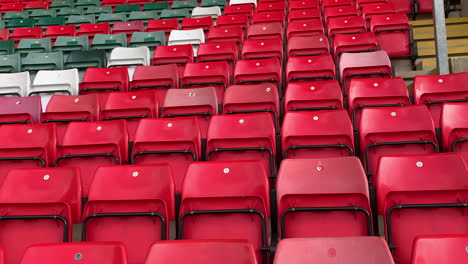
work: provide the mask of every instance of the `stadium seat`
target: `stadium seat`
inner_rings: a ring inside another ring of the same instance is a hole
[[[222,104],[226,87],[230,85],[230,75],[228,66],[227,62],[223,61],[216,61],[212,62],[207,62],[187,63],[185,67],[184,73],[181,82],[181,88],[188,88],[213,87],[215,90],[218,104]]]
[[[76,24],[74,25],[79,25],[80,27],[84,24],[92,24],[96,23],[96,20],[94,15],[67,15],[68,18],[67,19],[65,23],[67,25]]]
[[[51,166],[55,157],[56,151],[55,151],[57,139],[55,125],[53,124],[13,124],[0,126],[0,137],[9,139],[0,141],[0,162],[2,166],[0,168],[0,182],[3,182],[4,178],[12,168],[37,168]],[[3,241],[2,246],[6,245]]]
[[[28,38],[42,38],[42,27],[30,28],[24,27],[26,28],[20,27],[19,28],[15,28],[12,32],[9,37],[10,40],[15,40],[15,46],[17,46],[17,45],[21,39]]]
[[[153,3],[146,3],[143,5],[143,9],[144,11],[151,10],[155,10],[159,13],[162,11],[160,10],[169,9],[169,2],[161,2],[155,3],[151,2]]]
[[[56,15],[56,11],[52,9],[49,10],[45,9],[31,9],[30,12],[28,16],[29,18],[33,18],[37,21],[39,18],[44,17],[55,17]]]
[[[178,239],[248,239],[254,246],[257,262],[266,264],[268,259],[268,230],[267,226],[269,215],[269,186],[266,172],[260,161],[224,161],[222,162],[195,162],[188,167],[182,189],[181,207],[180,211]]]
[[[341,263],[349,263],[372,264],[376,263],[385,264],[394,264],[391,254],[385,241],[379,237],[324,237],[322,238],[305,238],[283,239],[278,245],[274,264],[297,264],[313,262],[336,264]]]
[[[166,35],[166,39],[168,39],[169,35],[172,30],[176,30],[180,27],[179,26],[177,18],[173,19],[156,20],[156,19],[149,20],[146,29],[147,32],[160,31],[164,31]]]
[[[372,3],[364,4],[360,6],[361,13],[368,26],[368,24],[370,19],[372,15],[387,14],[393,14],[397,13],[397,11],[393,5],[389,3],[386,3],[386,1],[383,1],[379,3]]]
[[[268,84],[246,84],[244,85],[233,85],[228,87],[224,95],[223,108],[223,113],[228,114],[244,113],[267,112],[271,114],[275,124],[276,131],[279,132],[280,110],[280,102],[278,90]]]
[[[200,6],[203,7],[208,7],[217,6],[221,8],[223,8],[227,5],[226,0],[202,0]]]
[[[5,41],[9,39],[9,34],[10,36],[9,29],[0,29],[0,39],[1,41]]]
[[[291,21],[288,23],[287,30],[287,39],[297,36],[307,36],[320,35],[324,35],[324,27],[321,19],[309,19],[311,20],[303,21]]]
[[[127,3],[120,5],[116,5],[114,8],[114,12],[112,13],[129,13],[133,11],[140,11],[140,5],[138,4],[134,4]]]
[[[23,2],[23,9],[24,7],[25,11],[29,11],[30,12],[35,11],[32,9],[47,9],[49,4],[49,3],[45,1],[39,1],[41,0],[34,1],[34,0],[32,1],[27,1]],[[25,9],[30,9],[28,10]]]
[[[321,3],[322,9],[324,13],[329,7],[345,6],[349,6],[354,4],[355,3],[351,0],[322,0]]]
[[[38,39],[21,39],[15,51],[21,54],[25,54],[37,52],[50,52],[51,50],[51,39],[49,38],[42,38]]]
[[[75,242],[73,243],[67,243],[47,244],[33,245],[26,250],[21,260],[20,264],[32,264],[36,263],[38,259],[51,263],[55,263],[57,262],[64,263],[68,261],[81,261],[84,257],[87,261],[105,264],[127,264],[127,255],[125,246],[120,242]]]
[[[101,0],[101,6],[112,6],[113,8],[113,9],[118,5],[122,5],[126,4],[126,1],[124,0]]]
[[[22,10],[20,11],[1,11],[3,14],[3,20],[7,21],[14,18],[27,18],[27,12],[23,12]],[[1,10],[3,8],[1,7],[0,7]],[[13,2],[15,2],[14,0]]]
[[[156,91],[157,96],[158,100],[158,105],[163,106],[165,96],[168,89],[173,88],[179,88],[178,81],[179,79],[177,67],[175,64],[166,64],[168,65],[150,66],[137,66],[135,69],[132,80],[129,85],[129,91],[134,91],[150,89]]]
[[[68,123],[73,122],[94,122],[99,120],[99,113],[100,109],[98,99],[96,95],[93,94],[89,95],[72,96],[66,95],[53,95],[47,105],[47,107],[44,107],[45,110],[41,117],[41,123],[55,123],[57,130],[57,139],[58,145],[60,145]]]
[[[158,103],[156,93],[150,90],[145,91],[129,92],[124,92],[110,93],[101,111],[100,117],[102,121],[122,119],[126,120],[129,138],[129,142],[133,142],[138,123],[143,118],[158,118]]]
[[[407,105],[409,106],[389,107],[369,107],[362,109],[360,122],[358,126],[360,138],[360,149],[362,153],[362,159],[365,166],[368,177],[371,177],[371,182],[375,183],[374,179],[379,158],[386,155],[420,154],[438,152],[437,141],[433,122],[429,112],[425,106],[419,105]]]
[[[19,263],[26,249],[35,244],[69,242],[72,238],[72,224],[80,222],[81,202],[81,191],[79,170],[72,168],[41,168],[39,169],[12,169],[5,178],[0,189],[0,203],[2,223],[0,227],[1,233],[0,242],[5,252],[5,264]]]
[[[282,40],[283,42],[284,35],[284,31],[281,23],[275,23],[259,23],[249,26],[247,33],[247,39],[259,39],[278,38]]]
[[[286,8],[286,3],[281,1],[276,1],[278,2],[261,2],[257,3],[256,12],[259,13],[263,12],[280,11],[284,11]]]
[[[167,163],[157,165],[136,165],[114,166],[104,166],[97,168],[90,186],[88,199],[83,214],[83,222],[82,241],[120,241],[127,247],[128,264],[144,263],[146,255],[152,244],[159,240],[164,240],[168,238],[170,220],[174,220],[174,189],[171,168]]]
[[[183,45],[190,44],[192,45],[194,50],[195,55],[198,47],[201,43],[205,43],[205,35],[202,29],[198,28],[199,29],[187,30],[172,30],[169,36],[168,43],[169,46],[178,45]]]
[[[324,35],[315,35],[313,36],[306,36],[292,37],[288,39],[287,46],[287,53],[288,57],[295,56],[309,56],[330,54],[330,48],[328,38]]]
[[[332,56],[328,54],[325,55],[289,57],[286,66],[286,78],[287,82],[303,81],[318,80],[332,80],[336,79],[335,64],[334,64]]]
[[[200,130],[197,117],[179,117],[177,118],[142,119],[139,124],[135,135],[135,139],[130,160],[130,164],[155,164],[166,163],[171,166],[175,193],[181,193],[182,187],[182,183],[184,179],[186,170],[189,164],[202,158],[201,149],[201,139]]]
[[[414,3],[413,15],[413,19],[415,20],[417,14],[432,13],[433,7],[433,3],[432,1],[422,0],[416,0]],[[446,6],[445,8],[447,8]],[[445,4],[444,5],[445,7]]]
[[[4,73],[0,74],[0,96],[4,97],[11,96],[22,97],[27,96],[27,91],[30,85],[30,77],[28,72],[20,72],[16,73]]]
[[[284,49],[283,42],[277,38],[271,39],[262,39],[264,40],[256,39],[248,39],[243,42],[242,51],[242,59],[247,60],[252,59],[277,58],[282,65],[283,61],[283,53]]]
[[[0,6],[0,11],[1,13],[8,12],[22,12],[23,10],[23,5],[18,3],[5,3]]]
[[[61,51],[65,53],[69,53],[71,51],[84,51],[88,50],[89,44],[88,36],[84,35],[82,36],[76,36],[72,37],[62,36],[58,36],[55,41],[54,45],[52,49],[54,51]]]
[[[37,26],[45,27],[48,26],[64,26],[65,24],[65,18],[63,17],[40,17],[35,24]]]
[[[190,14],[188,9],[184,8],[179,8],[181,9],[166,9],[162,10],[159,18],[163,20],[176,19],[180,21],[184,18],[189,17],[190,17]]]
[[[121,120],[113,120],[102,122],[72,122],[68,124],[63,137],[62,143],[57,150],[57,158],[55,162],[55,167],[79,167],[81,172],[83,197],[88,197],[89,187],[95,171],[97,167],[107,165],[119,165],[126,162],[128,154],[128,135],[125,121]]]
[[[215,22],[217,18],[222,15],[222,11],[220,7],[215,5],[216,6],[204,7],[196,7],[192,10],[191,17],[194,18],[212,17]],[[214,0],[207,0],[210,1],[216,1]]]
[[[200,44],[197,53],[197,62],[207,62],[222,61],[226,61],[228,65],[229,70],[229,74],[232,76],[234,72],[234,68],[237,61],[239,57],[239,50],[237,44],[233,41],[227,41],[229,42],[224,42],[204,43]]]
[[[155,47],[161,45],[166,45],[166,39],[164,31],[157,31],[155,32],[134,32],[131,37],[129,42],[128,43],[128,47],[137,47],[146,46],[151,49],[150,50],[154,51]]]
[[[114,48],[111,53],[108,62],[107,67],[129,66],[150,66],[150,51],[148,47],[143,46],[141,47],[122,47]]]
[[[85,15],[91,15],[91,14],[95,16],[95,18],[100,17],[98,16],[102,13],[112,13],[112,7],[110,6],[87,6],[89,7],[85,7],[84,14]],[[75,6],[77,4],[76,2]]]
[[[346,111],[344,109],[340,110],[335,110],[287,112],[284,117],[281,134],[282,144],[282,152],[284,158],[319,158],[354,156],[354,145],[352,124]]]
[[[198,6],[198,4],[196,0],[188,0],[186,1],[173,1],[172,4],[172,9],[182,9],[180,8],[188,9],[192,9]]]
[[[99,24],[81,24],[79,28],[79,30],[76,35],[79,36],[85,35],[88,36],[90,43],[92,39],[96,34],[110,34],[110,24],[108,23],[101,23]]]
[[[72,68],[76,68],[80,70],[83,70],[89,67],[105,68],[107,65],[106,53],[102,50],[91,50],[85,51],[79,50],[75,50],[70,52],[64,65],[64,68],[68,69]],[[87,37],[83,36],[85,39],[87,42]]]
[[[14,54],[15,52],[15,45],[14,40],[3,40],[5,41],[0,41],[0,53],[1,55]]]
[[[368,186],[366,175],[358,158],[354,157],[338,157],[336,158],[296,159],[285,159],[281,164],[278,175],[277,186],[277,194],[278,220],[281,239],[287,238],[312,237],[340,237],[373,235]]]
[[[78,0],[75,2],[75,6],[80,6],[90,8],[88,7],[95,6],[100,6],[100,1],[98,0]]]
[[[269,12],[263,12],[259,13],[259,12],[253,14],[252,19],[252,24],[261,24],[276,23],[280,23],[283,28],[285,24],[285,12],[283,11],[271,11]]]
[[[441,135],[442,141],[441,139],[443,150],[446,152],[459,152],[465,159],[468,163],[468,152],[466,149],[467,135],[468,127],[468,123],[464,117],[464,113],[468,108],[468,103],[443,103],[442,106],[440,120]]]
[[[328,36],[331,41],[333,39],[334,35],[338,34],[355,33],[359,33],[366,32],[366,26],[363,18],[359,16],[351,16],[349,17],[337,17],[329,18],[327,25]]]
[[[313,9],[318,9],[319,7],[318,1],[307,1],[299,0],[290,1],[290,2],[288,7],[289,11],[296,10],[308,9],[315,8]]]
[[[455,234],[453,235],[443,235],[421,236],[416,238],[413,244],[412,264],[432,264],[448,262],[456,264],[461,264],[468,261],[468,256],[466,253],[466,247],[468,240],[468,234]],[[462,249],[465,248],[465,251]]]
[[[412,247],[416,238],[423,235],[458,234],[468,234],[467,222],[468,180],[468,172],[463,158],[458,153],[441,153],[439,154],[386,156],[380,159],[376,180],[378,212],[383,216],[386,239],[397,263],[407,264],[411,263]],[[466,256],[466,245],[459,250],[463,250]]]
[[[127,45],[127,37],[125,33],[122,33],[118,34],[98,34],[94,35],[92,42],[90,46],[91,49],[102,49],[108,52],[115,48],[120,47],[126,47]]]
[[[69,17],[73,17],[70,21],[70,22],[76,19],[79,20],[79,18],[82,14],[83,16],[83,8],[79,6],[75,6],[77,7],[63,7],[56,11],[58,12],[56,13],[58,17],[62,17],[67,19],[67,22]],[[91,19],[91,17],[90,16],[86,16],[85,19]],[[78,4],[77,2],[75,5]],[[93,19],[94,21],[94,16]]]
[[[249,28],[250,23],[250,19],[248,15],[246,14],[238,14],[226,15],[219,16],[217,19],[216,23],[216,27],[231,26],[241,26],[245,33],[248,26]]]
[[[148,11],[134,11],[130,12],[129,17],[128,15],[127,21],[137,21],[141,20],[145,25],[150,20],[158,17],[157,11],[155,10],[150,10]]]
[[[288,22],[305,22],[316,19],[320,19],[321,15],[319,9],[304,9],[300,10],[291,10],[289,13],[287,18]]]
[[[225,7],[225,13],[226,15],[226,10],[229,10],[229,13],[237,13],[235,14],[241,13],[245,13],[250,12],[251,16],[254,12],[255,7],[256,9],[257,4],[257,0],[229,0],[229,5]]]
[[[160,263],[185,264],[188,258],[192,264],[206,264],[207,259],[216,263],[233,264],[256,264],[255,252],[252,244],[248,241],[230,240],[221,239],[223,240],[189,240],[163,241],[155,243],[150,249],[146,260],[146,264],[155,263]]]
[[[306,111],[329,110],[339,109],[343,108],[343,98],[339,82],[335,80],[331,80],[329,81],[299,82],[294,82],[288,83],[286,89],[284,97],[284,107],[285,111]]]
[[[19,98],[15,97],[0,97],[0,125],[11,124],[35,124],[39,123],[40,118],[42,110],[41,102],[40,97],[36,96],[29,97],[23,97]],[[0,80],[4,80],[3,74],[0,74]],[[4,85],[3,81],[1,85]]]
[[[393,77],[393,72],[390,60],[386,52],[384,51],[375,51],[373,52],[345,53],[341,56],[338,64],[341,83],[345,97],[348,93],[348,89],[350,80],[356,78],[389,78]]]
[[[414,100],[415,104],[425,104],[430,111],[436,128],[439,128],[440,120],[440,114],[443,103],[454,102],[468,102],[468,72],[460,73],[442,75],[438,75],[416,76],[414,79],[413,90]]]
[[[364,32],[362,33],[338,34],[334,36],[333,41],[333,52],[335,59],[335,63],[338,63],[342,53],[347,53],[370,52],[379,50],[379,45],[373,32]]]
[[[13,19],[9,19],[6,24],[6,27],[10,29],[25,28],[33,28],[35,24],[35,22],[33,18],[11,18]]]
[[[21,70],[21,57],[19,53],[15,53],[17,54],[4,55],[0,55],[0,73],[11,73],[20,72]]]
[[[268,83],[275,84],[277,89],[282,90],[282,69],[281,64],[278,59],[274,58],[269,58],[265,59],[245,60],[238,60],[235,68],[234,75],[234,84],[245,84],[264,83]]]
[[[75,25],[61,26],[63,25],[54,26],[56,25],[52,25],[47,27],[45,32],[44,37],[48,37],[52,39],[52,40],[54,43],[56,38],[60,36],[72,36],[72,37],[76,35],[76,29]]]
[[[44,109],[45,109],[52,95],[56,94],[77,95],[78,93],[79,80],[78,73],[77,69],[69,69],[65,70],[42,70],[38,71],[36,76],[30,88],[27,92],[27,96],[36,95],[41,95],[42,105]]]
[[[185,44],[187,45],[167,46],[157,46],[154,52],[153,60],[152,61],[152,65],[178,64],[177,65],[179,78],[182,78],[184,73],[185,65],[190,62],[194,62],[194,56],[193,49],[191,44]]]
[[[276,174],[276,145],[275,128],[273,120],[270,113],[240,113],[242,114],[219,115],[213,116],[208,128],[206,153],[205,160],[219,161],[232,160],[261,160],[268,175],[272,176]]]
[[[50,2],[49,9],[54,10],[59,9],[65,7],[65,8],[69,7],[69,8],[73,7],[74,3],[74,1],[66,0],[62,1],[54,1]]]
[[[210,15],[205,17],[199,18],[185,18],[182,20],[181,27],[182,30],[189,30],[201,28],[206,34],[213,26],[213,19]]]
[[[131,21],[127,22],[115,22],[112,28],[112,34],[114,34],[125,33],[127,36],[127,38],[128,42],[131,38],[131,35],[135,32],[143,32],[144,30],[144,25],[143,21]]]
[[[241,27],[240,25],[232,25],[230,26],[218,26],[211,29],[208,34],[207,37],[206,41],[209,42],[213,43],[228,42],[234,42],[236,43],[239,50],[242,48],[242,45],[245,38],[244,35],[244,31]],[[202,45],[203,43],[199,44]]]
[[[79,95],[94,93],[98,93],[99,101],[100,99],[101,106],[104,104],[107,97],[110,92],[124,92],[128,91],[128,86],[129,78],[128,71],[126,67],[100,68],[94,68],[91,67],[87,68],[80,84],[79,91]]]

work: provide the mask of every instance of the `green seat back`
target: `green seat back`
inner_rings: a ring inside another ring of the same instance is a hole
[[[127,38],[125,33],[122,33],[118,34],[96,34],[94,37],[91,45],[91,49],[102,49],[109,50],[118,47],[126,47],[127,45]]]
[[[154,32],[135,32],[133,33],[129,44],[127,45],[130,47],[144,46],[153,47],[161,45],[166,45],[166,41],[165,32],[163,31],[156,31]]]
[[[158,16],[157,11],[153,10],[151,11],[132,11],[129,16],[127,20],[128,21],[133,21],[140,20],[147,21],[153,19],[158,19]]]
[[[97,23],[101,23],[108,22],[112,23],[113,22],[124,22],[126,19],[126,14],[124,13],[112,13],[108,14],[106,13],[102,13],[104,14],[100,14],[97,20]]]
[[[27,71],[50,70],[63,70],[63,55],[61,51],[56,52],[42,53],[30,53],[23,59],[21,67],[23,71]]]
[[[193,0],[189,1],[173,1],[172,5],[172,9],[175,9],[188,8],[192,9],[198,6],[198,4],[196,0]]]
[[[17,49],[16,47],[17,52],[22,53],[20,54],[35,52],[50,52],[51,50],[51,39],[49,38],[40,38],[38,39],[21,39],[19,43]]]
[[[0,20],[0,29],[5,29],[5,20]]]
[[[40,17],[36,23],[36,26],[63,26],[65,23],[65,18],[63,17]]]
[[[34,19],[30,18],[20,19],[22,18],[15,18],[8,20],[6,27],[9,28],[30,28],[34,27],[35,23],[34,24]]]
[[[21,66],[20,62],[21,62],[20,54],[18,52],[17,54],[1,55],[0,56],[0,72],[3,73],[12,73],[21,71]]]
[[[61,36],[57,38],[54,45],[52,49],[54,51],[64,51],[83,50],[87,50],[89,47],[89,41],[88,36],[82,35],[84,36]]]
[[[50,10],[38,9],[34,9],[36,10],[32,10],[29,16],[29,18],[33,18],[48,17],[55,17],[56,15],[56,10]]]
[[[79,7],[72,8],[68,8],[68,7],[66,8],[62,8],[57,12],[57,16],[67,17],[70,16],[74,15],[78,16],[83,14],[83,9]]]
[[[101,1],[99,0],[77,0],[75,3],[75,7],[82,6],[84,7],[89,6],[99,6],[101,5]]]
[[[49,9],[56,10],[56,9],[65,8],[71,8],[75,5],[74,4],[73,0],[64,0],[60,1],[54,1],[50,2],[50,4]]]
[[[222,9],[223,8],[227,5],[226,0],[202,0],[201,3],[201,7],[205,7],[218,6]]]
[[[23,19],[28,18],[28,16],[27,12],[6,12],[4,15],[3,19],[5,20],[9,20],[14,18],[18,18]]]
[[[4,55],[7,54],[13,54],[15,51],[15,45],[14,40],[6,40],[4,41],[0,41],[0,54]]]
[[[169,9],[169,2],[160,2],[158,3],[145,3],[143,7],[144,12],[145,11],[152,10],[160,10]]]
[[[176,18],[180,20],[181,20],[184,18],[190,17],[190,14],[188,9],[170,9],[172,10],[165,9],[164,11],[163,9],[160,15],[160,19],[171,19]]]
[[[140,11],[140,5],[138,4],[130,4],[128,5],[116,5],[114,11],[114,13],[126,12],[130,13],[128,12],[136,11]]]
[[[88,15],[91,14],[95,15],[96,17],[100,15],[100,14],[107,13],[112,13],[112,7],[110,6],[103,6],[105,7],[97,6],[90,6],[85,9],[84,14]]]
[[[92,24],[95,23],[95,19],[94,15],[75,15],[68,17],[68,18],[65,24],[67,25],[72,24],[81,24],[88,23]]]

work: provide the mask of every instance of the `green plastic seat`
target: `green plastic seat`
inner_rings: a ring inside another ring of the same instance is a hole
[[[189,1],[173,1],[172,5],[172,9],[175,9],[188,8],[192,9],[198,6],[198,4],[196,0],[193,0]]]
[[[14,18],[18,18],[23,19],[28,18],[28,16],[27,12],[6,12],[4,15],[3,19],[5,20],[9,20]]]
[[[147,46],[151,48],[151,47],[155,47],[161,45],[166,45],[166,41],[165,32],[163,31],[157,31],[153,32],[133,32],[132,36],[128,45],[130,47]]]
[[[133,11],[140,11],[140,5],[138,4],[130,4],[128,5],[116,5],[114,11],[114,13],[118,13],[123,12],[129,13]]]
[[[74,16],[78,16],[83,14],[83,9],[79,7],[74,7],[76,8],[63,8],[59,9],[59,10],[56,15],[58,16],[65,17]]]
[[[82,24],[87,23],[94,24],[96,20],[94,15],[73,15],[75,16],[70,16],[65,23],[66,25],[73,24]]]
[[[205,7],[218,6],[222,9],[223,8],[227,5],[226,0],[202,0],[201,3],[201,7]]]
[[[97,23],[102,23],[107,22],[111,23],[116,22],[125,22],[126,18],[126,14],[124,13],[112,13],[108,14],[104,13],[105,14],[100,14],[97,20]]]
[[[0,55],[0,72],[3,73],[12,73],[21,71],[21,59],[20,54],[16,53],[18,54]]]
[[[151,11],[132,11],[129,16],[127,20],[127,21],[131,21],[142,20],[146,22],[149,20],[154,19],[158,19],[158,16],[157,11],[153,10]]]
[[[21,54],[31,53],[36,52],[50,52],[51,50],[51,39],[49,38],[40,38],[38,39],[21,39],[16,50],[18,52]]]
[[[100,14],[107,13],[112,13],[112,6],[103,6],[105,7],[97,6],[90,6],[85,9],[84,14],[89,15],[91,14],[96,16],[96,19]]]
[[[92,43],[90,47],[92,49],[99,49],[110,50],[117,47],[126,47],[127,45],[127,38],[125,33],[121,33],[119,34],[96,34],[93,39]]]
[[[172,10],[165,9],[164,11],[163,9],[160,15],[160,19],[172,19],[176,18],[179,20],[183,20],[181,19],[190,17],[189,9],[170,9]]]
[[[165,9],[169,9],[169,2],[160,2],[158,3],[145,3],[143,7],[143,10],[146,11],[154,10],[158,10],[160,11]]]
[[[20,19],[22,18],[15,18],[8,20],[8,21],[6,25],[7,28],[30,28],[34,27],[35,23],[34,24],[34,19],[30,18]]]
[[[63,70],[63,55],[61,51],[56,52],[44,53],[29,53],[23,60],[21,67],[23,71],[27,71],[50,70]]]
[[[6,40],[4,41],[0,41],[0,54],[4,55],[7,54],[11,54],[15,53],[15,45],[14,40]]]
[[[65,8],[71,8],[75,5],[74,4],[73,0],[64,0],[60,1],[54,1],[50,2],[50,4],[49,9],[56,10],[56,9]]]
[[[65,25],[65,18],[63,17],[40,17],[36,23],[36,26],[61,26]]]
[[[5,21],[4,20],[0,20],[0,29],[5,29]]]
[[[56,10],[50,10],[38,9],[33,9],[29,15],[29,18],[33,18],[37,19],[41,17],[55,17],[56,15]]]
[[[84,35],[82,36],[61,36],[57,38],[53,47],[52,48],[53,51],[63,51],[84,50],[88,50],[89,46],[89,41],[88,36]]]
[[[101,5],[101,1],[99,0],[77,0],[75,3],[75,7],[80,7],[78,6],[84,7],[95,6],[99,6]]]

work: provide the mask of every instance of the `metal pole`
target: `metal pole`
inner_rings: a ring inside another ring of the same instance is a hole
[[[433,0],[433,14],[434,36],[435,40],[436,54],[437,66],[439,74],[449,74],[448,53],[446,33],[445,15],[444,4],[444,0]]]

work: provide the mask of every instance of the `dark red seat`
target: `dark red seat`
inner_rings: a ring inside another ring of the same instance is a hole
[[[41,96],[29,96],[20,98],[16,97],[0,97],[0,125],[11,124],[35,124],[40,123],[41,115],[42,111]]]
[[[315,35],[313,36],[304,36],[292,37],[288,39],[287,48],[287,52],[288,56],[306,56],[321,55],[330,54],[330,48],[328,38],[324,35]]]

